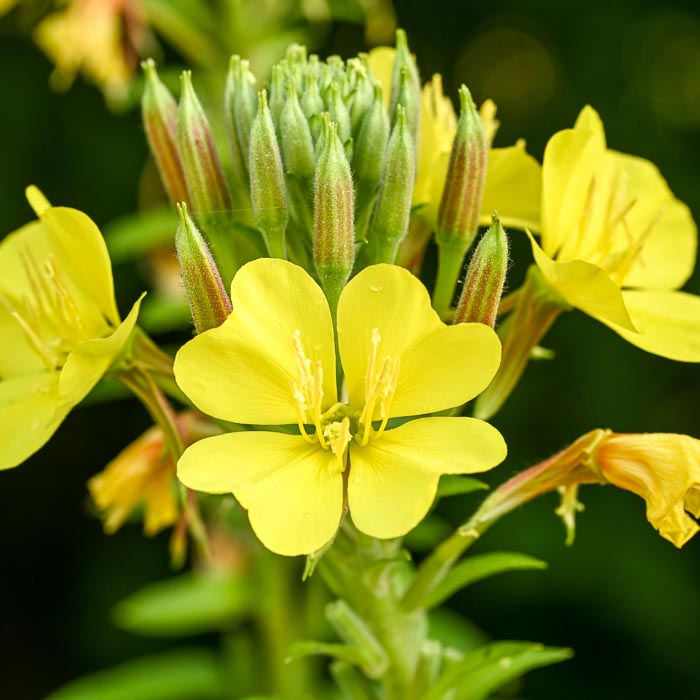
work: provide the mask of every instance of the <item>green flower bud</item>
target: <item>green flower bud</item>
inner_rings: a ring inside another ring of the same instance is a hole
[[[365,66],[363,62],[359,59],[351,59],[348,63],[350,74],[352,92],[351,93],[350,115],[352,134],[357,135],[359,130],[368,111],[372,107],[374,100],[374,85],[369,71]]]
[[[381,179],[385,161],[385,153],[390,131],[389,118],[384,103],[382,88],[379,82],[375,81],[373,89],[373,100],[370,108],[365,115],[355,141],[352,164],[357,186],[357,200],[358,212],[364,211],[371,203],[375,196]]]
[[[178,146],[184,169],[189,199],[196,212],[219,212],[231,209],[231,203],[220,160],[216,151],[210,125],[193,87],[190,71],[183,71],[181,79],[182,91],[178,110],[177,123]]]
[[[408,231],[415,174],[415,157],[413,140],[408,127],[406,114],[400,104],[397,109],[397,119],[391,135],[387,149],[386,162],[379,193],[370,225],[369,244],[374,262],[394,263],[399,245]]]
[[[311,214],[313,205],[313,182],[315,171],[315,157],[313,140],[310,128],[301,108],[294,83],[288,85],[288,96],[280,116],[280,140],[284,167],[287,177],[288,194],[291,214],[304,232],[310,236],[312,228]]]
[[[280,115],[285,102],[287,79],[285,75],[285,61],[273,66],[270,87],[269,106],[274,125],[278,126],[280,122]]]
[[[468,268],[465,281],[454,317],[454,323],[467,322],[482,323],[494,328],[507,271],[508,263],[508,239],[496,213],[492,214],[492,225],[483,236],[475,250]]]
[[[270,110],[267,103],[266,91],[262,90],[259,94],[257,114],[253,122],[250,137],[250,159],[249,163],[251,198],[256,226],[261,230],[269,252],[272,257],[286,258],[285,234],[288,216],[287,196],[282,161]]]
[[[314,141],[318,140],[322,131],[322,121],[319,115],[325,111],[325,105],[320,93],[318,80],[315,74],[311,73],[308,77],[308,81],[304,92],[301,98],[301,104],[302,110],[309,123]]]
[[[319,154],[317,162],[314,189],[314,224],[313,257],[317,273],[334,315],[336,311],[338,298],[351,272],[354,259],[354,194],[351,170],[337,132],[337,126],[325,115],[323,121],[324,133],[319,142]]]
[[[439,249],[439,263],[438,278],[434,294],[433,303],[439,314],[444,315],[449,307],[465,254],[471,245],[477,233],[487,166],[489,145],[481,118],[466,86],[461,86],[460,91],[461,109],[441,201],[438,213],[436,239]]]
[[[231,149],[233,154],[233,163],[238,179],[244,182],[247,178],[249,152],[250,129],[257,110],[257,95],[255,89],[255,79],[249,69],[249,62],[235,55],[231,57],[225,90],[225,108],[227,132]]]
[[[155,161],[168,196],[172,204],[187,200],[187,187],[177,145],[177,103],[167,88],[159,79],[155,62],[150,58],[141,64],[145,74],[145,86],[142,101],[142,112],[144,125],[150,149]]]
[[[216,151],[210,125],[192,86],[190,70],[182,73],[182,90],[178,109],[177,130],[179,151],[185,174],[190,204],[198,221],[204,230],[225,283],[229,284],[238,266],[236,254],[232,244],[230,228],[231,201],[220,160]]]
[[[351,136],[351,125],[349,113],[342,96],[340,87],[337,83],[333,83],[328,86],[324,93],[326,108],[332,121],[337,124],[337,132],[342,144],[346,145]]]
[[[232,307],[213,258],[202,236],[188,213],[186,203],[177,204],[180,221],[175,237],[175,246],[183,281],[187,294],[196,331],[200,333],[219,326],[231,312]]]
[[[396,108],[398,104],[402,104],[406,110],[410,129],[415,143],[417,144],[416,136],[420,120],[421,84],[417,66],[410,52],[405,31],[397,28],[396,35],[396,51],[392,74],[390,111],[393,125],[396,115]],[[402,76],[405,70],[407,75]]]

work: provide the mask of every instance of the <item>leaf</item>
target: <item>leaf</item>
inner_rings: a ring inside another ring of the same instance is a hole
[[[471,477],[455,475],[443,475],[440,480],[438,488],[437,497],[440,498],[449,496],[466,494],[474,491],[487,489],[490,487],[486,483]]]
[[[292,644],[285,659],[285,663],[289,663],[304,657],[315,655],[323,655],[344,661],[356,666],[363,666],[366,662],[366,657],[360,650],[354,647],[343,644],[333,643],[327,643],[310,640],[299,640]]]
[[[114,610],[115,623],[121,628],[144,635],[160,637],[171,637],[184,636],[229,627],[232,622],[251,611],[259,602],[259,594],[250,583],[228,575],[195,573],[184,575],[149,585],[118,604]]]
[[[573,655],[572,650],[566,648],[546,647],[540,644],[525,642],[502,641],[493,643],[469,653],[465,658],[451,666],[425,696],[422,700],[442,700],[443,696],[450,691],[455,691],[454,700],[485,700],[495,691],[533,669],[567,660]]]
[[[427,607],[435,607],[459,590],[473,583],[493,575],[513,570],[545,569],[548,565],[543,561],[530,556],[514,552],[492,552],[484,554],[472,556],[462,561],[453,567],[433,592],[427,602]]]
[[[116,219],[107,225],[104,230],[104,235],[112,263],[116,265],[141,256],[150,251],[168,245],[174,245],[174,237],[177,226],[177,218],[173,210],[169,207],[158,207],[146,211],[138,212]]]
[[[208,650],[198,649],[182,649],[152,656],[144,657],[92,674],[71,682],[48,696],[45,700],[132,700],[221,700],[224,691],[220,669],[214,654]]]

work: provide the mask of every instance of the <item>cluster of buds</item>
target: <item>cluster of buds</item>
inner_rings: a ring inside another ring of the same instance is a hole
[[[269,84],[259,85],[246,59],[231,57],[223,104],[231,167],[227,178],[206,116],[193,87],[189,72],[183,74],[179,105],[159,79],[152,61],[144,63],[147,78],[143,106],[146,134],[172,204],[187,203],[191,217],[183,210],[183,231],[201,230],[195,241],[208,250],[196,252],[193,245],[178,245],[178,254],[195,319],[219,318],[229,301],[221,298],[239,264],[262,254],[288,259],[308,269],[320,282],[333,307],[348,277],[370,263],[394,263],[409,229],[416,172],[416,155],[421,126],[421,90],[418,72],[403,32],[398,30],[390,84],[382,84],[373,73],[371,57],[365,53],[345,61],[334,55],[323,61],[298,44],[290,46],[284,58],[273,67]],[[465,255],[477,232],[489,140],[466,87],[460,93],[462,108],[441,204],[436,243],[447,251],[453,274],[444,282],[437,302],[449,306]],[[503,279],[488,304],[491,326]],[[206,273],[190,274],[194,267],[204,264],[212,268]],[[195,309],[214,293],[211,309]],[[449,308],[436,308],[442,316],[449,316]],[[505,274],[505,263],[494,266]],[[194,286],[206,279],[206,289]]]

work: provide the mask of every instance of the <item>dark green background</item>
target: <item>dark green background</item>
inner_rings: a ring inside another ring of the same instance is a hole
[[[698,215],[700,206],[700,17],[692,2],[667,4],[635,1],[446,3],[414,0],[396,3],[400,25],[405,27],[425,78],[439,70],[452,97],[465,81],[478,99],[495,98],[502,124],[496,143],[504,146],[523,136],[538,159],[550,134],[572,124],[580,108],[588,102],[601,112],[611,147],[654,160],[676,194]],[[529,505],[494,528],[478,549],[517,549],[550,561],[549,571],[512,574],[475,585],[454,599],[454,604],[495,638],[529,639],[576,648],[573,661],[530,675],[519,696],[538,700],[635,699],[694,697],[700,684],[700,540],[679,551],[659,537],[645,520],[643,503],[631,494],[591,486],[581,493],[587,509],[580,517],[575,547],[566,548],[553,497]],[[164,646],[115,630],[108,614],[115,602],[148,581],[167,576],[167,535],[146,541],[133,525],[108,539],[88,512],[85,481],[148,425],[146,415],[134,402],[75,410],[46,448],[18,469],[0,474],[0,698],[32,700],[76,676]],[[79,80],[70,92],[58,96],[48,91],[49,64],[32,44],[18,36],[11,17],[0,23],[0,232],[7,233],[32,218],[22,193],[27,184],[36,182],[53,202],[83,209],[101,225],[136,208],[138,182],[147,154],[138,113],[116,116],[107,111],[99,93]],[[699,438],[700,369],[644,354],[577,311],[561,318],[544,343],[556,351],[554,362],[532,364],[509,404],[494,420],[510,444],[510,459],[490,477],[494,483],[550,454],[592,427],[610,427],[619,431],[684,432]],[[350,55],[364,48],[361,29],[341,24],[330,34],[325,51]],[[120,308],[127,309],[143,284],[133,270],[116,269]],[[529,254],[520,233],[513,233],[512,289],[522,276]],[[454,501],[442,509],[455,523],[467,515],[478,497],[467,497],[460,510]],[[700,276],[696,273],[685,289],[700,294]]]

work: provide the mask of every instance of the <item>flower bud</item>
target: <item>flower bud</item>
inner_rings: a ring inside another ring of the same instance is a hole
[[[257,108],[257,97],[254,86],[256,81],[249,69],[249,62],[236,55],[231,57],[225,90],[225,109],[227,132],[230,145],[233,155],[233,165],[239,180],[244,181],[247,176],[250,132],[252,124]]]
[[[412,119],[414,118],[409,109],[409,104],[418,106],[418,119],[419,121],[421,85],[417,66],[413,57],[410,52],[405,31],[401,29],[396,29],[396,50],[393,67],[391,85],[391,95],[390,110],[393,123],[396,113],[396,107],[400,102],[407,111],[410,126],[413,126]],[[400,97],[403,70],[407,72],[405,80],[403,103]]]
[[[373,98],[371,106],[364,116],[354,144],[352,164],[357,186],[358,213],[368,207],[376,194],[384,167],[386,146],[389,138],[390,128],[389,118],[384,103],[381,84],[375,81],[373,88]]]
[[[231,312],[232,307],[213,258],[202,236],[188,213],[186,204],[182,203],[178,207],[180,222],[175,234],[175,245],[183,282],[186,290],[196,331],[200,333],[219,326]]]
[[[328,86],[324,93],[326,108],[332,121],[337,124],[337,132],[342,144],[345,146],[351,136],[351,128],[350,115],[343,99],[339,85],[334,82]]]
[[[314,141],[318,140],[322,131],[322,122],[320,115],[325,111],[325,105],[320,93],[318,79],[313,72],[308,77],[308,81],[300,101],[303,112],[309,123]]]
[[[475,238],[477,231],[488,158],[488,143],[481,118],[475,106],[468,89],[463,85],[460,89],[461,110],[450,158],[446,180],[439,209],[437,225],[437,244],[458,239],[466,251]]]
[[[178,145],[184,169],[190,201],[196,212],[212,212],[228,210],[231,206],[230,198],[208,120],[193,88],[190,71],[183,71],[181,81],[182,88],[177,120]]]
[[[405,110],[400,104],[397,109],[397,119],[391,135],[387,149],[386,161],[378,197],[370,226],[369,245],[373,252],[373,262],[394,263],[399,246],[408,229],[415,172],[415,157],[413,141],[408,126]]]
[[[256,225],[261,231],[271,257],[286,258],[285,234],[288,216],[287,196],[282,161],[272,118],[267,102],[266,90],[259,92],[258,111],[252,125],[250,137],[250,159],[249,163],[251,198]]]
[[[319,154],[317,162],[314,189],[314,227],[313,256],[315,265],[322,287],[328,298],[332,313],[335,314],[338,299],[341,291],[351,272],[354,259],[354,196],[351,170],[337,132],[337,126],[325,115],[323,122],[324,133],[319,143]]]
[[[209,123],[192,85],[190,70],[182,73],[182,88],[178,113],[177,127],[179,152],[184,169],[190,203],[193,209],[193,213],[204,230],[225,284],[230,282],[238,266],[231,238],[230,223],[231,201]]]
[[[461,110],[438,214],[436,239],[439,249],[439,268],[433,304],[439,314],[444,316],[451,303],[456,283],[461,270],[464,256],[471,245],[477,233],[486,171],[489,147],[482,121],[467,88],[463,85],[460,89]]]
[[[295,86],[292,82],[288,87],[288,95],[280,116],[280,125],[279,129],[284,168],[286,174],[290,211],[294,218],[309,235],[312,227],[309,216],[313,205],[313,182],[315,171],[315,156],[313,140],[309,126],[300,105]]]
[[[273,66],[271,78],[269,100],[269,108],[274,125],[278,128],[280,121],[280,115],[285,102],[286,88],[288,82],[285,75],[285,60]]]
[[[151,58],[141,63],[145,76],[145,86],[142,101],[142,112],[144,125],[150,149],[155,161],[171,204],[187,200],[187,187],[177,145],[177,103],[167,88],[158,77],[155,63]]]
[[[398,111],[398,106],[404,109],[410,134],[414,143],[418,143],[419,137],[421,106],[421,94],[420,89],[416,90],[415,86],[412,82],[408,68],[402,67],[399,78],[399,88],[394,106],[392,107],[391,119],[392,127],[396,123]]]
[[[471,322],[481,323],[494,328],[507,271],[508,261],[508,238],[495,212],[492,216],[492,225],[483,236],[475,250],[468,268],[464,286],[455,312],[454,323]]]
[[[353,134],[357,134],[362,124],[364,117],[373,104],[374,98],[374,85],[369,71],[361,59],[357,58],[348,60],[348,66],[352,84],[352,91],[350,108],[351,128]]]

